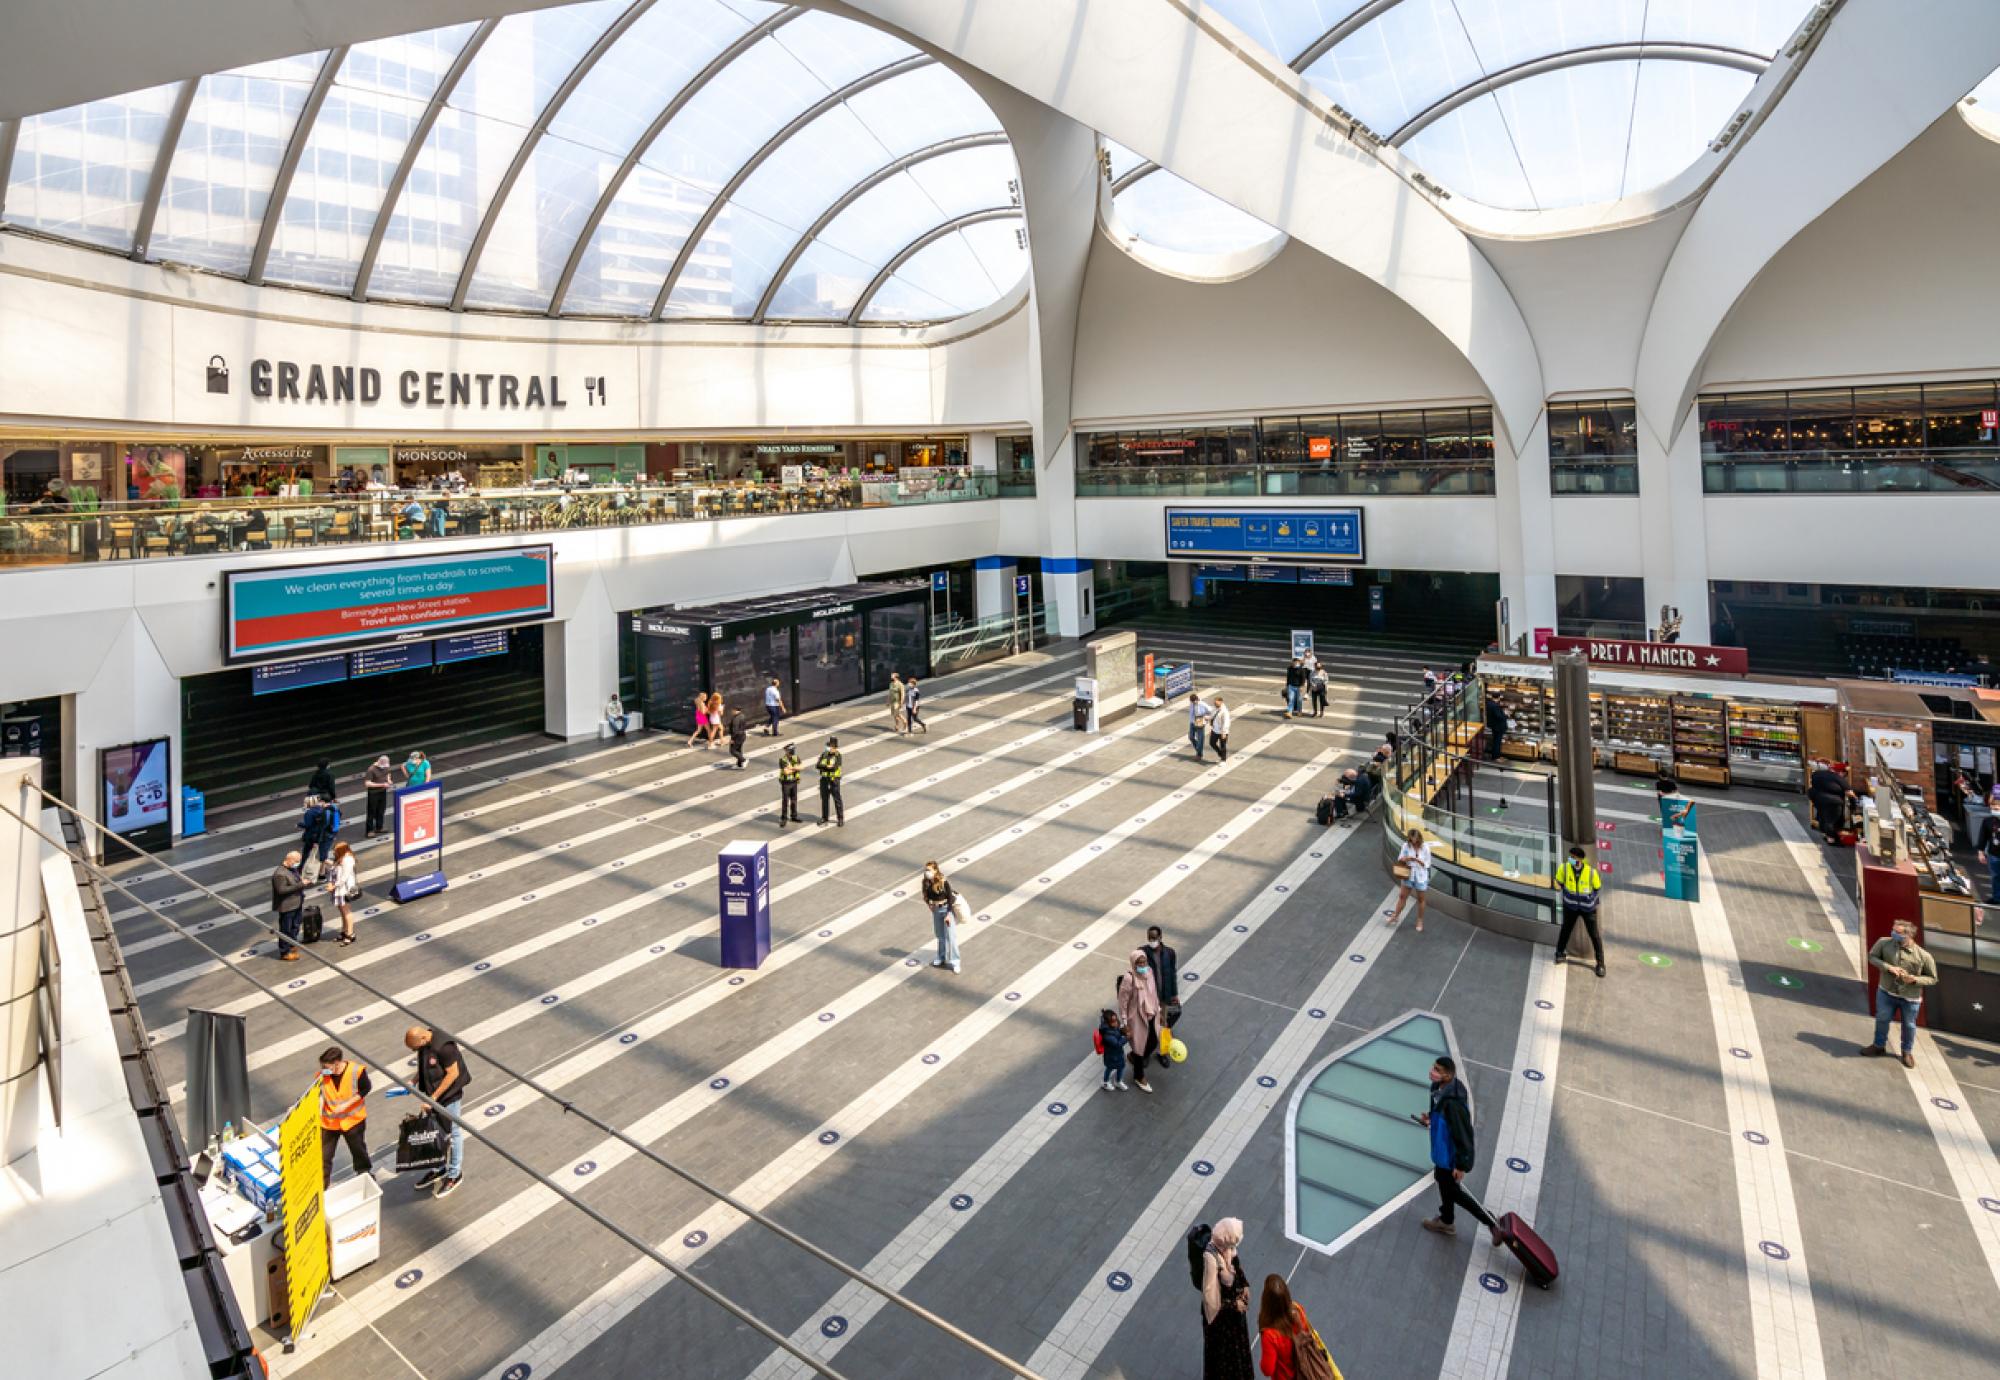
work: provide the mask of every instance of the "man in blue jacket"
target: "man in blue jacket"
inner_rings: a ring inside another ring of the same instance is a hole
[[[1424,1220],[1421,1225],[1427,1230],[1450,1237],[1456,1237],[1455,1209],[1460,1206],[1491,1231],[1495,1246],[1502,1242],[1495,1220],[1462,1188],[1462,1181],[1475,1165],[1475,1136],[1466,1088],[1456,1077],[1455,1061],[1450,1056],[1440,1056],[1430,1070],[1431,1093],[1430,1110],[1417,1118],[1430,1132],[1431,1156],[1440,1197],[1438,1216]]]

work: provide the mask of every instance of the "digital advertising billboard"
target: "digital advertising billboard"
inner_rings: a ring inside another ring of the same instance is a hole
[[[1363,515],[1359,506],[1286,510],[1272,508],[1240,509],[1167,507],[1165,511],[1165,553],[1169,558],[1321,565],[1338,562],[1362,563],[1365,559]]]
[[[324,651],[344,651],[416,641],[448,633],[549,619],[554,613],[553,551],[548,544],[497,550],[400,556],[376,560],[236,570],[224,574],[224,657],[227,664],[245,664]]]
[[[99,754],[99,789],[101,816],[105,828],[143,849],[165,848],[171,844],[172,827],[171,768],[171,745],[169,739],[159,738],[102,749]]]

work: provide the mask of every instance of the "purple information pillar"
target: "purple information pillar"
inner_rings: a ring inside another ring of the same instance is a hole
[[[770,951],[770,896],[768,846],[764,842],[733,841],[718,854],[719,908],[722,967],[758,969]]]

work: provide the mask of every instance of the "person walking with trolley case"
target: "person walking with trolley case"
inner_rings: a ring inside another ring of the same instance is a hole
[[[844,804],[841,793],[841,781],[843,761],[836,737],[828,737],[826,748],[815,761],[818,775],[821,816],[818,824],[824,826],[828,821],[829,805],[834,812],[838,827],[844,827]]]
[[[798,795],[802,764],[793,745],[788,742],[784,746],[778,765],[778,777],[781,793],[779,822],[782,829],[792,822],[801,822],[798,810]]]
[[[1430,1132],[1431,1154],[1440,1200],[1438,1215],[1422,1220],[1423,1229],[1448,1237],[1456,1237],[1455,1209],[1462,1207],[1489,1230],[1493,1246],[1509,1248],[1531,1280],[1546,1290],[1559,1273],[1554,1253],[1526,1223],[1511,1211],[1495,1220],[1463,1186],[1463,1180],[1476,1163],[1475,1136],[1467,1091],[1456,1075],[1456,1062],[1449,1056],[1440,1056],[1430,1069],[1431,1090],[1429,1110],[1411,1117]]]

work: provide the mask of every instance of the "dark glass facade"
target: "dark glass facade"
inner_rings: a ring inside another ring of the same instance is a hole
[[[1264,417],[1249,423],[1172,429],[1083,433],[1079,435],[1078,496],[1170,495],[1471,494],[1493,492],[1494,443],[1491,408],[1475,406]]]
[[[1807,492],[1979,492],[2000,487],[2000,386],[1990,381],[1898,384],[1706,395],[1698,399],[1705,491],[1713,493]]]
[[[1548,405],[1548,446],[1552,492],[1557,494],[1638,493],[1636,410],[1632,400],[1595,400],[1579,402],[1553,402]]]

